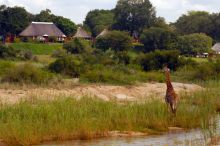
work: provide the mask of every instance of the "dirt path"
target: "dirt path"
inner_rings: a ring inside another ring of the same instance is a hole
[[[121,86],[99,85],[80,85],[70,88],[56,89],[44,88],[16,89],[0,89],[0,98],[1,102],[6,103],[15,103],[25,98],[26,99],[38,98],[45,99],[52,99],[63,96],[68,97],[72,97],[79,98],[83,96],[86,96],[97,97],[104,100],[109,101],[107,100],[115,99],[119,101],[128,100],[130,101],[137,100],[154,98],[163,99],[165,94],[166,89],[166,85],[162,83],[147,83],[143,84],[134,86]],[[177,93],[184,92],[192,92],[197,91],[202,89],[203,88],[197,85],[193,84],[191,84],[173,83],[174,87],[177,92]]]

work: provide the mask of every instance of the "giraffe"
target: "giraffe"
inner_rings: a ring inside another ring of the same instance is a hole
[[[170,70],[167,65],[164,68],[165,75],[166,79],[167,90],[166,93],[165,100],[168,106],[170,106],[171,110],[173,114],[176,114],[178,100],[179,100],[178,96],[175,92],[173,86],[171,82],[170,75]]]

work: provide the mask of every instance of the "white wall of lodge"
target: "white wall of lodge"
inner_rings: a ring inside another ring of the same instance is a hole
[[[49,37],[39,36],[33,36],[32,39],[35,40],[42,42],[47,41],[50,36]],[[64,42],[66,37],[60,36],[62,37],[56,37],[56,41],[60,42]]]

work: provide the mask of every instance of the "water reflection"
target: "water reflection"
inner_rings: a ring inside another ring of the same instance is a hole
[[[165,135],[159,136],[144,137],[134,138],[113,138],[103,139],[88,141],[76,141],[61,143],[48,144],[40,145],[43,146],[193,146],[198,145],[202,146],[206,144],[205,143],[203,133],[202,134],[199,130],[196,130],[185,133],[170,133]]]

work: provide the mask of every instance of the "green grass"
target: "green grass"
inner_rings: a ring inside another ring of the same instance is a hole
[[[9,44],[9,45],[18,50],[26,51],[30,51],[35,55],[51,55],[55,50],[60,49],[61,49],[63,44],[57,43],[48,44],[38,43],[13,43]]]
[[[54,140],[89,139],[106,136],[108,131],[139,131],[151,134],[158,134],[167,131],[169,126],[176,126],[188,129],[195,128],[209,128],[209,120],[216,114],[216,110],[220,107],[220,102],[218,94],[214,94],[211,90],[202,92],[190,95],[183,95],[176,117],[175,117],[169,113],[166,106],[163,102],[154,100],[142,103],[127,103],[119,104],[113,101],[107,102],[101,100],[88,98],[83,98],[79,100],[76,100],[72,98],[63,98],[53,101],[34,101],[30,102],[26,101],[13,105],[2,105],[0,108],[0,139],[3,139],[7,144],[16,145],[26,145],[37,144],[46,140]]]
[[[205,63],[209,61],[208,58],[200,58],[192,57],[192,60],[197,62],[200,63]]]

